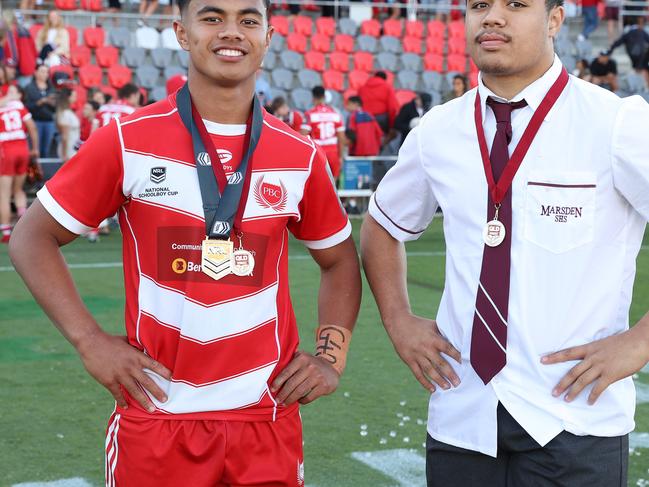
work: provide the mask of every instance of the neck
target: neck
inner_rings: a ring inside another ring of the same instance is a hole
[[[223,124],[246,124],[251,111],[251,103],[255,94],[255,77],[233,86],[218,86],[212,81],[208,82],[196,77],[192,77],[189,82],[189,86],[192,100],[201,117],[210,121]]]
[[[502,75],[495,73],[482,73],[482,80],[485,86],[498,96],[506,100],[510,100],[528,86],[543,76],[551,67],[554,61],[554,53],[550,53],[540,62],[533,68],[525,72],[512,75]]]

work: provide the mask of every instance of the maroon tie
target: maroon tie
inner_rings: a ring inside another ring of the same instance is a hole
[[[499,209],[498,219],[505,226],[506,234],[504,241],[496,247],[484,246],[481,273],[477,294],[471,341],[471,365],[486,385],[505,366],[506,360],[508,304],[510,281],[510,256],[512,224],[511,190],[508,190]],[[498,181],[509,159],[508,146],[512,138],[511,113],[513,109],[522,108],[528,104],[523,100],[515,103],[500,103],[488,97],[487,103],[493,111],[497,122],[497,128],[490,154],[494,180]],[[489,191],[487,221],[493,220],[495,212],[495,206]]]

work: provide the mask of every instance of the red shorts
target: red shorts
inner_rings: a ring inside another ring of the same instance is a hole
[[[174,487],[181,486],[204,487],[248,486],[271,487],[302,487],[304,483],[301,419],[297,408],[295,412],[272,422],[259,422],[204,420],[176,420],[140,418],[113,413],[109,423],[106,439],[106,487]]]
[[[0,175],[5,176],[17,176],[26,174],[30,158],[29,149],[26,141],[2,142],[2,154],[0,158]]]
[[[334,179],[337,179],[340,173],[341,166],[340,158],[337,145],[330,148],[324,146],[324,151],[328,161],[330,169],[333,175]]]

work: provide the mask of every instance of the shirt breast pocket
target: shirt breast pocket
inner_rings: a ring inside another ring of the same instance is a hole
[[[596,201],[596,174],[587,172],[561,174],[540,176],[531,176],[527,183],[524,234],[526,240],[553,253],[561,253],[569,251],[591,242],[594,236],[594,217]]]

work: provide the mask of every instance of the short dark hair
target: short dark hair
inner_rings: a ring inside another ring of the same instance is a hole
[[[271,114],[275,114],[275,113],[279,108],[287,103],[286,99],[284,97],[278,96],[278,97],[274,98],[270,106],[270,112]]]
[[[323,99],[325,96],[325,90],[323,86],[314,86],[312,90],[312,96],[317,99]]]
[[[192,0],[176,0],[179,9],[182,14],[184,11],[191,1]],[[270,0],[263,0],[267,13],[270,7]]]
[[[351,96],[348,98],[348,102],[350,103],[354,103],[362,107],[362,99],[358,96]]]
[[[382,80],[387,80],[387,76],[385,72],[383,71],[378,71],[375,73],[375,77],[378,77],[384,79]]]
[[[553,8],[563,6],[564,4],[564,0],[545,0],[546,8],[548,12],[552,10]]]
[[[118,99],[126,99],[130,97],[135,94],[140,92],[139,88],[135,84],[127,83],[117,90],[117,95]]]
[[[99,103],[93,100],[89,100],[85,103],[87,103],[94,109],[92,110],[98,111],[100,107]]]

